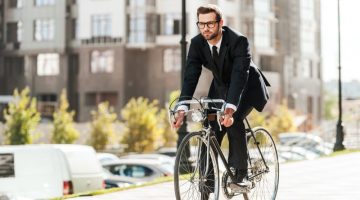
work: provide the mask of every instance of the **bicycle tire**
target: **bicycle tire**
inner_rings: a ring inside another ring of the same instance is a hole
[[[201,191],[212,192],[209,197],[209,199],[219,199],[219,171],[218,167],[217,158],[212,148],[210,147],[209,161],[213,166],[213,178],[208,175],[212,173],[209,173],[204,176],[200,176],[201,173],[206,170],[200,170],[205,167],[200,164],[205,162],[207,156],[200,156],[204,149],[209,145],[203,137],[204,132],[193,132],[189,133],[185,136],[178,149],[175,162],[174,175],[174,181],[175,195],[177,200],[201,199]],[[215,183],[212,190],[207,184],[213,183],[211,182]]]
[[[261,127],[257,127],[252,129],[256,139],[256,143],[250,131],[247,133],[248,139],[247,147],[249,154],[249,178],[252,178],[252,181],[255,181],[255,187],[249,191],[251,192],[244,195],[244,199],[246,195],[248,199],[255,200],[259,199],[264,200],[275,200],[277,194],[279,182],[279,168],[278,155],[275,143],[269,132],[265,129]],[[263,173],[259,175],[255,176],[253,175],[259,174],[260,171],[265,171],[266,167],[260,154],[259,149],[268,167],[268,172]]]

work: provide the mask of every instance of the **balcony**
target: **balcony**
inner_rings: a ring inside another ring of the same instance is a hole
[[[98,37],[93,37],[89,39],[82,39],[81,41],[81,45],[93,45],[110,44],[121,44],[122,40],[122,38],[115,38],[108,36],[100,36]]]
[[[10,42],[5,45],[6,50],[19,50],[21,46],[21,43],[19,42]]]

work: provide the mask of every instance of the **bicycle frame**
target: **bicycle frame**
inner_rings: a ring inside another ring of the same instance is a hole
[[[224,165],[227,172],[231,179],[232,180],[236,180],[233,178],[235,178],[233,174],[230,169],[230,167],[223,153],[214,133],[212,129],[207,120],[205,120],[203,126],[204,126],[203,130],[205,133],[205,139],[207,140],[209,145],[207,146],[206,157],[206,167],[205,174],[208,172],[210,148],[210,145],[215,151],[216,155],[219,155]],[[259,147],[259,143],[256,139],[254,132],[251,128],[249,123],[247,119],[245,117],[245,121],[248,127],[248,129],[246,129],[245,134],[249,132],[251,133],[251,137],[254,139],[257,149],[261,156],[262,160],[262,161],[266,167],[266,171],[254,175],[248,178],[250,181],[257,176],[261,175],[263,173],[268,172],[269,169],[261,151]],[[248,154],[248,160],[251,166],[251,159],[249,153]]]
[[[274,155],[274,188],[269,192],[273,200],[276,195],[278,184],[278,165],[277,154],[275,144],[269,132],[265,129],[261,127],[251,128],[249,121],[245,118],[243,123],[245,124],[245,136],[247,140],[246,147],[249,148],[247,151],[248,172],[247,179],[240,189],[234,187],[232,180],[235,180],[235,175],[223,153],[219,144],[216,133],[212,126],[216,126],[216,121],[219,126],[220,131],[222,131],[221,118],[224,113],[226,105],[225,101],[221,99],[201,99],[199,100],[195,99],[186,100],[176,103],[174,109],[169,109],[169,120],[173,123],[172,119],[176,119],[175,115],[178,111],[176,106],[187,106],[187,110],[183,107],[179,108],[187,115],[191,116],[194,122],[201,122],[202,126],[201,130],[194,133],[186,137],[186,143],[182,142],[180,146],[180,152],[187,152],[185,144],[190,144],[191,138],[196,138],[192,143],[197,149],[192,158],[198,159],[187,172],[192,174],[188,180],[189,188],[185,188],[185,194],[191,187],[209,187],[205,184],[214,177],[214,181],[218,184],[222,182],[221,188],[222,188],[225,196],[229,198],[243,193],[244,199],[249,200],[248,194],[255,195],[262,191],[255,188],[258,182],[262,180],[262,176],[273,170],[272,160],[267,161],[268,157],[267,150],[263,150],[263,146],[269,144],[275,146],[270,146],[271,151]],[[179,183],[180,171],[176,171],[175,188],[177,199],[182,199],[180,196],[181,185]],[[180,170],[182,155],[177,153],[175,169]],[[224,174],[222,174],[222,179],[218,169],[219,157],[225,168]],[[214,190],[215,198],[219,193],[219,185],[217,185]],[[273,154],[271,154],[269,159],[273,158]],[[215,168],[210,168],[213,163]],[[200,192],[196,188],[195,193]],[[193,107],[191,107],[192,104],[197,104]],[[266,138],[263,141],[263,134]],[[216,113],[216,119],[213,118]],[[269,186],[260,186],[260,188]],[[222,105],[220,110],[219,104]]]

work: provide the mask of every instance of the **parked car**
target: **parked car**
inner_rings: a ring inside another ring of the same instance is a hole
[[[97,158],[101,164],[104,164],[108,162],[118,161],[119,159],[119,157],[113,154],[109,153],[96,153]]]
[[[279,134],[279,137],[281,145],[286,146],[297,146],[302,147],[317,154],[322,155],[327,155],[331,153],[332,151],[332,147],[333,145],[326,142],[321,139],[320,137],[313,134],[301,132],[297,132],[293,133],[285,133]]]
[[[141,159],[148,159],[157,160],[162,163],[167,164],[173,165],[174,167],[175,162],[175,158],[166,155],[154,153],[150,153],[152,154],[131,154],[123,156],[120,157],[120,159],[126,158]]]
[[[163,148],[159,148],[156,152],[157,153],[165,155],[172,157],[176,157],[177,149],[176,147],[161,147]]]
[[[94,149],[90,146],[78,145],[18,145],[14,146],[0,146],[0,193],[7,193],[19,196],[36,199],[46,199],[63,196],[63,195],[88,191],[102,189],[104,188],[103,173],[102,168],[96,157]]]
[[[278,148],[279,152],[283,153],[284,155],[284,152],[291,152],[289,153],[300,155],[298,156],[303,157],[303,159],[310,160],[317,158],[321,155],[306,149],[306,148],[298,146],[279,146]],[[294,155],[291,156],[295,157]]]
[[[125,159],[125,158],[118,161],[104,164],[103,167],[108,170],[113,174],[115,175],[131,177],[140,179],[144,181],[145,182],[151,181],[157,178],[165,176],[169,176],[173,175],[173,166],[169,164],[164,164],[156,160],[148,159]]]
[[[114,175],[106,169],[104,168],[103,167],[103,172],[105,183],[105,187],[106,189],[113,188],[117,188],[117,187],[121,188],[128,187],[132,185],[141,185],[145,182],[140,179],[132,178],[133,177],[120,176]]]

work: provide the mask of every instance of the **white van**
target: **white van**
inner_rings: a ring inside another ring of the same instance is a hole
[[[63,195],[88,191],[103,189],[104,185],[102,168],[96,157],[93,147],[81,145],[69,145],[28,145],[0,146],[0,193],[7,193],[37,199],[45,199],[64,196]]]

